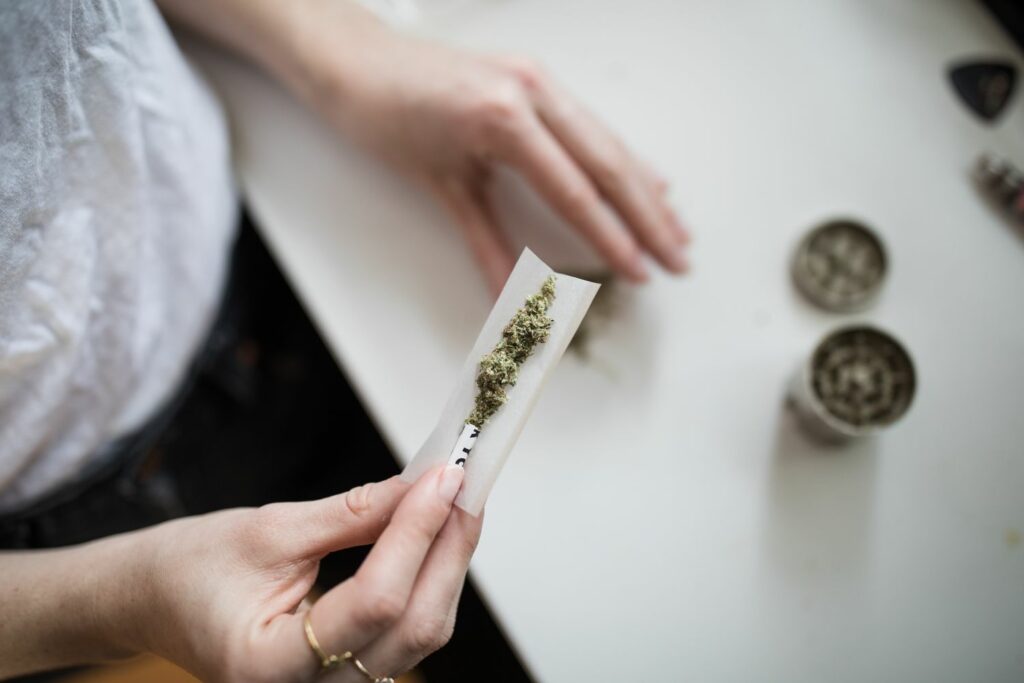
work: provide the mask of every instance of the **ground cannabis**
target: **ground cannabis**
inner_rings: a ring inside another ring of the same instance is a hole
[[[517,310],[502,332],[502,336],[492,351],[481,359],[476,381],[478,389],[474,407],[465,422],[481,428],[508,399],[505,388],[516,384],[519,367],[531,354],[535,346],[547,340],[553,320],[546,314],[555,297],[555,278],[552,274],[545,280],[539,292],[527,298],[523,306]]]

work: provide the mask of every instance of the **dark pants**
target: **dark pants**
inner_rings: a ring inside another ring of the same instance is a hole
[[[397,465],[248,221],[244,222],[234,253],[230,280],[216,324],[178,395],[143,428],[119,441],[100,466],[22,514],[0,518],[0,548],[38,548],[68,545],[157,523],[179,516],[238,506],[255,506],[274,501],[315,499],[337,493],[366,482],[384,479],[398,472]],[[488,680],[493,681],[529,681],[472,587],[467,585],[453,643],[423,664],[423,672],[432,681]],[[318,583],[325,589],[352,574],[365,555],[365,548],[333,554],[324,560]]]

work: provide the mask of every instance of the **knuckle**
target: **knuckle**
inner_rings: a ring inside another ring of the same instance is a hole
[[[387,593],[383,593],[373,597],[369,604],[368,612],[373,621],[387,625],[393,623],[399,619],[404,609],[404,601],[399,597],[393,594]]]
[[[519,95],[512,87],[500,87],[493,92],[482,98],[479,104],[482,119],[499,124],[508,124],[516,119],[521,113],[522,105]]]
[[[415,509],[410,509],[400,516],[396,516],[392,523],[397,533],[401,535],[404,543],[409,545],[430,544],[436,536],[448,518],[451,510],[437,496],[430,496],[425,499],[417,500]]]
[[[368,628],[378,630],[384,629],[393,624],[400,618],[405,608],[405,601],[399,596],[393,592],[369,589],[363,597],[360,609],[356,616],[357,620]]]
[[[256,511],[257,522],[262,525],[273,526],[279,525],[284,521],[286,513],[286,508],[284,504],[280,503],[270,503],[259,507]]]
[[[546,71],[540,63],[530,58],[518,56],[507,57],[505,61],[506,67],[519,84],[528,90],[535,91],[541,88],[547,77]]]
[[[607,191],[616,191],[622,188],[624,182],[621,164],[616,160],[609,159],[608,157],[600,157],[595,163],[591,172],[594,178],[596,183]]]
[[[448,624],[446,619],[432,616],[416,620],[409,629],[405,637],[406,646],[411,655],[422,658],[444,647],[450,640],[453,630]]]
[[[620,140],[613,139],[604,145],[602,149],[595,155],[591,172],[595,180],[601,187],[609,189],[621,189],[624,185],[626,173],[630,167],[628,153]]]
[[[489,92],[480,96],[472,108],[471,117],[484,135],[505,135],[517,129],[526,111],[525,100],[519,87],[513,84],[504,83],[495,87]]]
[[[440,516],[432,509],[410,519],[402,527],[401,533],[406,546],[420,546],[429,545],[433,540],[443,522],[437,521]]]
[[[577,218],[584,216],[589,213],[598,199],[594,190],[582,184],[578,184],[567,188],[565,192],[565,203],[570,213]]]
[[[250,515],[246,523],[242,527],[245,539],[253,543],[262,543],[273,537],[274,531],[283,527],[288,521],[288,514],[287,505],[282,503],[271,503],[255,509],[254,514]]]
[[[346,492],[344,499],[346,510],[352,515],[359,518],[364,516],[371,510],[371,493],[373,488],[373,484],[365,484],[352,489]]]

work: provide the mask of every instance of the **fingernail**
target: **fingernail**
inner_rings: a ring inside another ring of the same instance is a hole
[[[451,503],[457,495],[463,481],[464,475],[464,469],[456,465],[448,465],[441,474],[438,489],[439,496],[447,503]]]
[[[672,229],[677,244],[683,245],[690,241],[690,236],[688,231],[677,214],[670,206],[666,206],[666,212],[671,223]]]
[[[643,261],[642,257],[637,253],[632,257],[627,265],[627,275],[634,283],[643,283],[648,280],[649,274],[646,266]]]
[[[674,231],[676,236],[676,240],[679,245],[686,245],[692,240],[689,232],[683,225],[679,219],[675,217],[674,222]]]
[[[681,274],[687,270],[689,265],[687,260],[682,251],[671,250],[667,253],[666,262],[669,268],[672,272]]]

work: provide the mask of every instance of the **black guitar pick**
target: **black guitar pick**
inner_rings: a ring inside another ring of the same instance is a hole
[[[966,105],[976,114],[986,122],[992,122],[1004,110],[1012,95],[1016,82],[1016,69],[1009,62],[968,62],[951,67],[949,75],[954,88]]]

